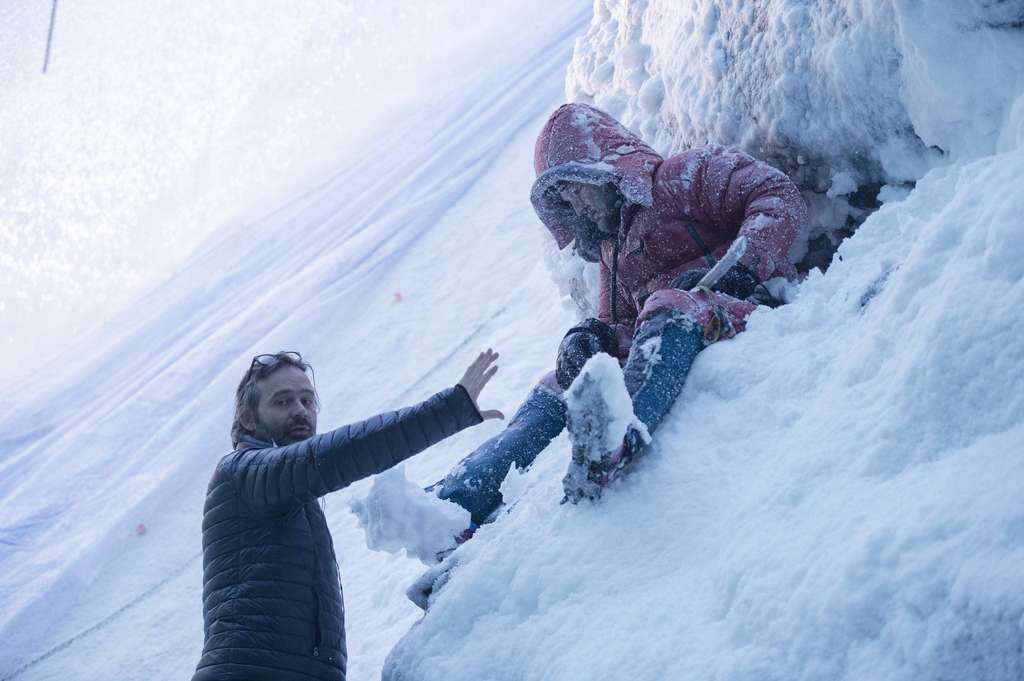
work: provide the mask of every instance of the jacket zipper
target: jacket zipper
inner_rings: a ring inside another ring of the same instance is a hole
[[[308,506],[304,511],[312,540],[313,560],[314,564],[313,575],[313,581],[311,588],[313,600],[314,618],[314,645],[312,651],[313,657],[319,657],[322,635],[320,621],[320,609],[319,598],[317,592],[317,582],[319,574],[319,557],[316,545],[316,538],[312,522],[309,516]]]
[[[620,247],[624,241],[628,232],[628,228],[633,216],[633,205],[628,203],[620,208],[620,221],[615,236],[613,251],[610,286],[611,306],[611,317],[613,326],[617,324],[617,305],[618,289],[617,272]]]
[[[695,243],[702,252],[706,263],[709,268],[714,267],[717,262],[712,253],[712,252],[701,238],[695,226],[691,223],[687,222],[685,226],[688,232]]]
[[[319,604],[319,599],[314,584],[313,592],[315,629],[314,636],[314,645],[312,653],[314,657],[319,657],[319,650],[321,643],[320,611]]]

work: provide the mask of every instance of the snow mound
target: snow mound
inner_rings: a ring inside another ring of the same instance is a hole
[[[925,0],[914,3],[860,0],[735,3],[722,0],[596,0],[593,21],[585,36],[578,40],[566,83],[569,99],[592,103],[616,116],[664,152],[712,142],[734,145],[783,169],[805,188],[834,197],[851,195],[860,187],[917,181],[942,155],[954,160],[976,158],[996,151],[993,143],[1024,80],[1024,6],[1017,2]]]
[[[598,353],[589,359],[565,394],[565,401],[570,414],[584,414],[598,408],[606,420],[603,432],[593,434],[593,443],[587,449],[590,456],[599,458],[621,443],[631,425],[646,434],[646,426],[635,417],[631,399],[623,379],[622,369],[616,359],[606,353]]]
[[[352,499],[351,507],[366,535],[368,549],[398,552],[404,549],[408,556],[417,558],[425,564],[435,564],[439,552],[453,547],[457,536],[470,527],[470,513],[458,505],[439,498],[406,478],[404,464],[374,477],[372,485],[366,496]]]

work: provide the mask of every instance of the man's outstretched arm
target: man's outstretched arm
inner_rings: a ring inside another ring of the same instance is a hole
[[[500,412],[489,410],[481,412],[476,403],[479,393],[498,367],[492,365],[498,354],[488,350],[477,358],[457,385],[440,392],[421,403],[401,410],[383,413],[288,446],[238,451],[226,460],[227,471],[243,500],[254,511],[281,511],[292,503],[319,497],[389,468],[452,435],[487,418],[503,418]]]

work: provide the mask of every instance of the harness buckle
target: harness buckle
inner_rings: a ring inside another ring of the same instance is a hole
[[[723,339],[728,339],[735,336],[736,332],[728,315],[723,306],[717,305],[712,309],[711,317],[705,325],[703,331],[704,343],[711,344]]]

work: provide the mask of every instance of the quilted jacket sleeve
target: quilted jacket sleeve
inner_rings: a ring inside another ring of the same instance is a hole
[[[780,275],[792,279],[797,275],[788,257],[789,250],[807,219],[806,205],[797,187],[783,172],[742,152],[720,147],[710,147],[704,151],[693,182],[687,186],[694,194],[687,203],[698,207],[702,218],[726,230],[739,225],[738,235],[747,236],[747,248],[741,260],[761,281]]]
[[[287,446],[236,451],[226,462],[228,472],[245,504],[253,511],[273,512],[287,508],[296,501],[303,502],[343,488],[361,479],[383,471],[463,429],[481,422],[482,417],[464,388],[456,386],[440,392],[421,403],[398,411],[387,412]]]

